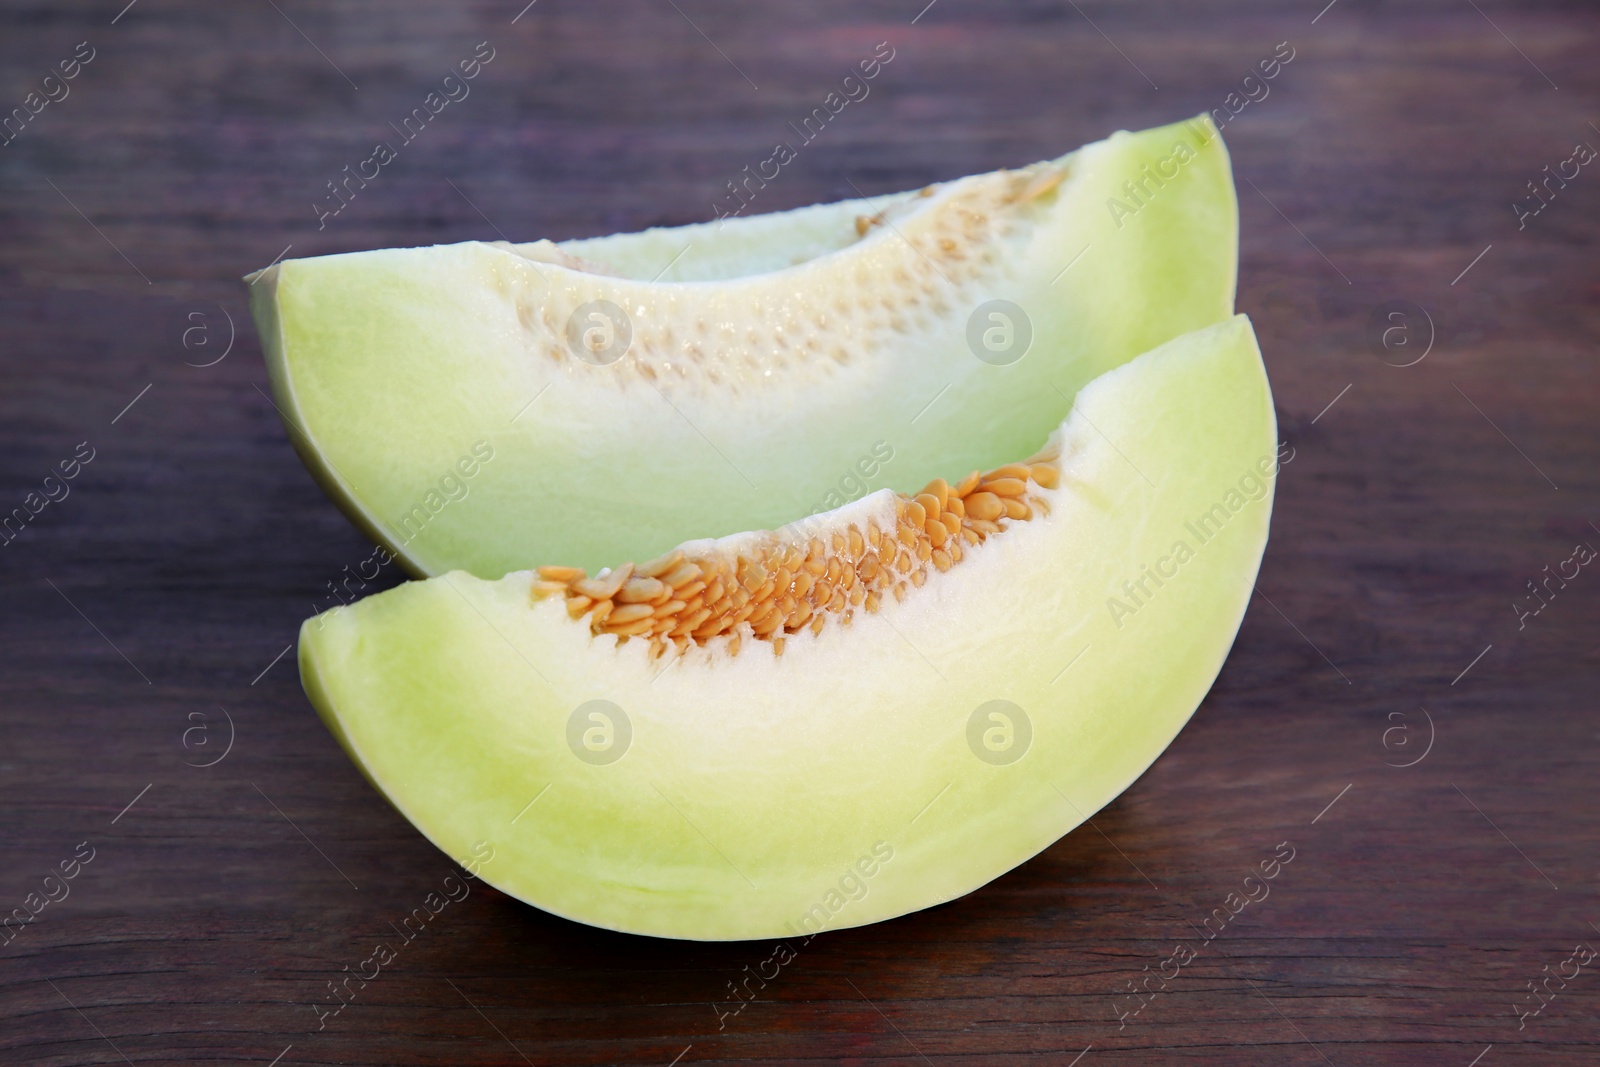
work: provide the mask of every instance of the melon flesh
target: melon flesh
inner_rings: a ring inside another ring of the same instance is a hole
[[[1277,455],[1274,410],[1250,323],[1238,316],[1164,344],[1087,384],[1046,448],[1059,454],[1057,488],[1033,486],[1034,516],[1012,522],[903,596],[785,636],[781,655],[744,625],[732,634],[655,657],[647,642],[596,634],[557,597],[536,598],[539,574],[519,571],[491,583],[460,571],[400,587],[306,621],[298,648],[305,689],[348,753],[399,811],[439,847],[503,891],[555,914],[610,929],[693,940],[790,936],[875,922],[964,895],[1036,854],[1124,790],[1173,739],[1213,682],[1242,619],[1267,536]],[[620,757],[604,764],[581,758],[569,731],[574,711],[594,700],[623,709],[630,735]],[[895,520],[896,498],[887,489],[783,531],[798,542]],[[754,533],[685,545],[690,554],[739,554],[773,535]],[[999,719],[973,714],[997,700],[1022,710]],[[1006,748],[1007,731],[1021,758],[984,758]]]
[[[347,513],[419,575],[462,569],[489,579],[554,558],[588,568],[654,556],[687,539],[775,526],[885,487],[908,491],[949,472],[992,467],[1029,452],[1056,426],[1078,387],[1153,346],[1231,315],[1237,260],[1237,210],[1227,152],[1208,118],[1107,139],[1047,163],[952,181],[907,193],[685,227],[556,244],[465,243],[284,261],[255,276],[251,294],[279,407],[306,462]],[[979,360],[968,346],[969,318],[992,298],[1019,305],[1031,325],[1032,348],[1009,366]],[[631,335],[625,355],[609,364],[586,360],[569,344],[568,319],[599,299],[625,310]]]

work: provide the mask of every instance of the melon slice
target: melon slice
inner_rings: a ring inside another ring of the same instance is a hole
[[[279,408],[305,461],[344,510],[418,575],[462,569],[491,579],[554,557],[588,568],[655,555],[686,539],[774,526],[886,487],[910,490],[943,473],[995,466],[1032,448],[1059,422],[1071,396],[1087,381],[1168,339],[1231,315],[1237,260],[1237,209],[1226,148],[1205,117],[1184,124],[1111,137],[1051,162],[957,180],[905,194],[563,244],[468,243],[284,261],[253,277],[252,297]]]
[[[886,490],[780,529],[688,542],[657,560],[592,575],[555,565],[486,582],[461,571],[399,587],[306,621],[298,647],[303,684],[325,721],[373,784],[436,845],[503,891],[556,914],[611,929],[687,939],[740,939],[812,933],[882,920],[965,894],[1036,854],[1126,788],[1177,734],[1212,683],[1240,625],[1267,536],[1277,455],[1270,388],[1248,320],[1239,316],[1167,343],[1090,383],[1040,452],[991,472],[933,482],[915,498]]]

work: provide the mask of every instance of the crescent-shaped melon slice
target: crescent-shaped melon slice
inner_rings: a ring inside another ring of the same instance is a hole
[[[689,939],[751,939],[861,925],[927,907],[971,891],[1037,853],[1124,790],[1170,742],[1214,681],[1243,616],[1268,533],[1277,451],[1269,386],[1249,322],[1242,315],[1168,343],[1091,382],[1040,453],[986,474],[935,482],[915,498],[885,491],[781,529],[686,543],[657,561],[593,575],[553,566],[489,582],[458,572],[400,587],[306,621],[300,639],[301,678],[323,718],[370,780],[435,844],[505,892],[561,916],[621,931]]]
[[[252,298],[279,407],[295,445],[332,496],[365,529],[420,575],[463,569],[488,579],[556,557],[592,569],[620,559],[653,556],[686,539],[773,526],[886,486],[909,490],[944,472],[994,466],[1031,448],[1057,424],[1068,398],[1092,378],[1175,336],[1231,315],[1237,260],[1237,210],[1228,157],[1214,126],[1206,119],[1110,138],[1053,161],[951,181],[910,193],[563,244],[470,243],[287,260],[253,277]]]

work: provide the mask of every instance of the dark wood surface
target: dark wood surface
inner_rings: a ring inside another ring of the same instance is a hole
[[[1470,0],[987,4],[950,0],[847,5],[540,1],[495,3],[31,2],[0,3],[0,111],[10,111],[84,40],[95,57],[0,155],[0,511],[19,506],[84,441],[95,457],[0,555],[0,914],[24,905],[52,868],[94,849],[63,898],[0,947],[0,1063],[131,1064],[780,1064],[1592,1064],[1600,1060],[1600,964],[1591,964],[1520,1025],[1515,1008],[1582,943],[1600,945],[1595,768],[1600,577],[1587,568],[1521,629],[1512,603],[1583,540],[1600,547],[1595,348],[1600,340],[1600,168],[1586,167],[1519,231],[1512,203],[1583,141],[1600,149],[1600,15],[1591,4]],[[568,237],[710,218],[712,200],[884,39],[897,55],[872,86],[763,193],[762,210],[900,188],[1053,155],[1079,143],[1213,109],[1283,40],[1296,57],[1225,130],[1239,179],[1243,235],[1239,306],[1255,318],[1294,461],[1284,471],[1259,591],[1217,686],[1168,754],[1089,825],[978,893],[914,917],[817,938],[738,1014],[718,1022],[729,984],[769,956],[767,944],[683,944],[595,932],[480,888],[445,913],[323,1030],[312,1006],[448,874],[448,863],[364,784],[311,711],[284,650],[331,580],[369,551],[300,466],[271,407],[239,276],[278,257],[487,237]],[[311,203],[481,41],[496,52],[473,88],[320,232]],[[1284,840],[1293,863],[1135,1017],[1126,992]],[[1368,320],[1389,301],[1412,301],[1432,317],[1432,350],[1413,367],[1430,327],[1413,309],[1409,350],[1374,346]],[[192,311],[208,316],[212,347],[184,350],[173,329]]]

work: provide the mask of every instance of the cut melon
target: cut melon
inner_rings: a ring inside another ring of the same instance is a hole
[[[1159,343],[1231,315],[1237,259],[1237,209],[1227,153],[1205,116],[1187,123],[1112,137],[1050,162],[933,185],[915,192],[691,226],[555,244],[468,243],[284,261],[253,277],[252,298],[280,411],[311,470],[355,521],[419,575],[462,569],[489,579],[555,557],[587,568],[657,554],[688,538],[773,526],[888,487],[909,490],[944,472],[994,466],[1026,451],[1056,426],[1078,387]]]
[[[780,937],[872,923],[966,894],[1037,853],[1124,790],[1170,742],[1210,687],[1238,630],[1267,537],[1277,454],[1271,394],[1249,322],[1241,315],[1172,341],[1092,381],[1038,454],[986,474],[935,481],[915,498],[885,490],[778,530],[688,542],[654,562],[589,575],[557,565],[485,582],[462,571],[402,586],[306,621],[298,648],[304,685],[326,722],[371,781],[436,845],[503,891],[555,914],[610,929],[693,940]]]

